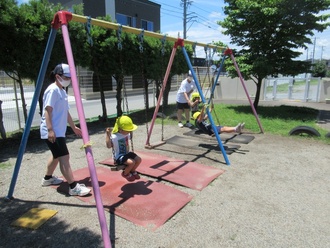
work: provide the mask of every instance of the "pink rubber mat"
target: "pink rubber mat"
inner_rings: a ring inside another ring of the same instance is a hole
[[[192,196],[164,184],[147,180],[141,179],[130,182],[123,178],[120,171],[112,171],[108,168],[102,167],[96,167],[102,201],[104,206],[105,210],[110,211],[117,215],[138,225],[146,227],[154,230],[165,223],[170,218],[188,203],[192,198]],[[87,187],[92,188],[88,168],[73,171],[75,177],[80,183],[84,183]],[[82,197],[76,197],[79,199],[89,204],[95,205],[94,195],[92,190],[92,194]],[[53,186],[55,188],[60,192],[68,193],[68,185],[65,181],[59,187]]]
[[[142,158],[142,162],[137,171],[142,174],[162,179],[180,185],[193,189],[197,190],[201,190],[220,175],[224,173],[224,170],[218,169],[213,167],[200,164],[193,162],[172,158],[165,156],[148,152],[140,151],[135,152]],[[113,166],[113,160],[114,159],[110,158],[98,163]]]

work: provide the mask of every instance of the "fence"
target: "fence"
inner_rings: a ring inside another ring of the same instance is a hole
[[[318,102],[322,101],[326,98],[329,98],[330,86],[330,82],[316,78],[267,78],[264,82],[261,94],[261,100],[268,100],[268,101],[285,99],[294,100]],[[20,92],[18,85],[13,80],[6,76],[0,74],[0,98],[3,116],[3,122],[6,132],[13,132],[24,128],[25,124]],[[216,88],[215,99],[229,100],[238,99],[247,99],[242,87],[238,78],[234,79],[227,77],[221,77],[219,85]],[[24,96],[26,101],[28,113],[30,109],[31,104],[35,88],[34,85],[26,84],[24,87]],[[205,83],[204,88],[204,95],[207,99],[209,77],[206,71],[200,70],[198,75],[200,84]],[[181,81],[184,79],[184,75],[177,75],[172,78],[172,90],[176,91],[180,85]],[[40,120],[39,108],[37,106],[31,126],[39,126]],[[255,83],[248,81],[246,83],[250,96],[255,95]],[[69,90],[69,101],[74,102],[73,93]],[[82,94],[84,91],[83,85],[80,83]],[[113,90],[111,97],[114,98],[115,90]],[[86,82],[83,79],[78,77],[80,81]],[[93,101],[86,100],[86,104]],[[141,90],[137,90],[141,95]]]
[[[320,98],[320,94],[321,78],[305,77],[307,78],[267,78],[264,82],[264,100],[277,100],[281,99],[296,100],[301,100],[305,102],[319,102]]]
[[[0,99],[2,102],[1,106],[3,118],[3,122],[4,128],[7,132],[11,132],[16,131],[25,127],[25,123],[23,111],[20,91],[19,87],[15,82],[15,81],[11,79],[6,77],[4,80],[3,76],[0,80],[1,84],[0,89]],[[24,95],[26,102],[28,112],[29,111],[35,89],[34,85],[24,85],[23,90],[24,88]],[[40,116],[38,112],[33,121],[34,126],[39,125],[40,120]]]

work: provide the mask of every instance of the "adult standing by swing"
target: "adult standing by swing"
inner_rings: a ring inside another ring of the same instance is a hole
[[[41,139],[45,140],[46,143],[52,153],[47,163],[47,167],[45,175],[41,182],[42,186],[56,185],[62,183],[63,179],[53,176],[53,173],[59,163],[60,165],[60,170],[67,181],[69,185],[69,195],[78,196],[83,196],[89,194],[91,190],[84,185],[76,182],[73,175],[69,159],[69,152],[66,144],[66,140],[65,136],[68,123],[77,136],[81,136],[81,130],[75,125],[69,112],[68,97],[65,88],[69,86],[71,82],[71,77],[69,65],[65,64],[58,64],[51,74],[51,79],[54,83],[50,84],[43,94],[43,111],[40,128]]]
[[[190,123],[190,107],[192,107],[193,103],[190,99],[190,95],[194,90],[196,87],[195,83],[193,79],[191,71],[189,69],[188,75],[181,83],[180,87],[177,93],[176,98],[177,111],[178,125],[181,128],[185,126],[190,128],[194,126]],[[186,122],[183,126],[182,121],[182,116],[183,112],[185,113]]]

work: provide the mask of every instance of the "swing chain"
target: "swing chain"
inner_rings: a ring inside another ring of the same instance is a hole
[[[144,52],[143,45],[144,31],[142,28],[142,30],[138,37],[139,39],[140,60],[141,70],[141,74],[143,85],[143,92],[145,108],[145,112],[146,126],[147,133],[149,132],[148,129],[148,119],[147,102],[147,87],[149,86],[145,86],[145,75],[144,70],[145,72],[144,61]],[[148,82],[147,83],[148,85]]]
[[[161,40],[162,46],[161,51],[163,57],[165,53],[165,47],[166,37],[166,33]]]
[[[138,37],[140,42],[140,46],[139,47],[140,53],[143,53],[143,48],[144,34],[144,29],[142,29],[142,30]]]
[[[208,46],[207,44],[204,48],[204,50],[207,57]]]
[[[87,41],[90,46],[93,46],[93,40],[91,34],[91,16],[88,16],[87,19],[86,26],[85,26],[87,33]]]
[[[161,132],[161,141],[164,141],[164,98],[162,98],[162,115],[161,120],[162,118],[161,129],[162,127]],[[164,36],[161,42],[162,42],[162,47],[161,52],[164,59],[165,52],[165,47],[166,35],[164,35]],[[163,83],[161,85],[161,89],[160,89],[163,93],[165,90]],[[164,70],[164,60],[163,58],[162,61],[162,70]]]
[[[197,42],[195,42],[192,46],[194,57],[196,57],[196,50]]]
[[[122,40],[121,36],[122,30],[122,25],[119,25],[119,27],[117,31],[117,33],[118,45],[117,43],[118,50],[122,50]]]
[[[131,149],[132,152],[134,152],[133,138],[133,132],[131,132],[130,135]]]
[[[215,48],[213,48],[212,59],[212,61],[214,56],[217,51],[217,49]]]

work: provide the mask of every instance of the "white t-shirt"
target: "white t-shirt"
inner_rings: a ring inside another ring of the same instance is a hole
[[[48,133],[45,116],[45,109],[48,105],[53,108],[52,115],[52,127],[56,137],[65,137],[66,130],[68,121],[68,113],[69,109],[68,98],[66,91],[64,89],[60,88],[54,83],[50,84],[44,92],[43,99],[43,112],[41,120],[40,129],[41,139],[48,139]]]
[[[177,93],[176,100],[177,102],[182,103],[187,103],[187,101],[185,97],[184,98],[184,93],[185,91],[188,95],[188,98],[190,98],[190,95],[191,93],[195,88],[196,87],[195,84],[194,80],[193,80],[189,83],[187,79],[187,78],[184,80],[183,80]]]
[[[129,146],[130,134],[129,132],[126,136],[122,134],[118,132],[114,134],[111,134],[111,139],[113,147],[113,153],[114,151],[113,157],[114,155],[114,160],[116,160],[121,156],[126,155],[129,151]]]

